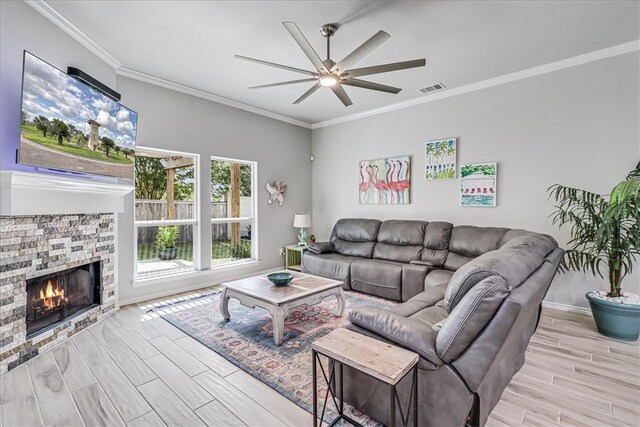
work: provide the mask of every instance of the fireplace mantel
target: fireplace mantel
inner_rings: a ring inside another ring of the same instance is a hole
[[[119,213],[124,211],[124,196],[134,190],[133,184],[122,184],[103,182],[98,180],[82,178],[73,178],[48,174],[17,171],[0,171],[0,215],[5,216],[64,214]]]

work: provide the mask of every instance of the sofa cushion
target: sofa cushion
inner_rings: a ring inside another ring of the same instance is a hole
[[[454,272],[452,271],[440,269],[434,269],[428,273],[425,279],[424,285],[424,289],[427,290],[430,288],[441,285],[447,286]]]
[[[344,281],[343,288],[350,291],[350,267],[352,258],[335,253],[321,254],[317,254],[307,251],[302,258],[302,272],[338,280]]]
[[[443,299],[446,291],[446,284],[442,284],[426,290],[416,295],[405,302],[397,305],[389,309],[392,312],[404,317],[409,317],[427,308],[435,305]]]
[[[400,301],[401,297],[402,263],[379,260],[373,260],[358,258],[353,258],[351,265],[350,272],[351,288],[355,290],[393,300]]]
[[[511,230],[506,233],[501,242],[501,249],[509,249],[526,248],[536,252],[541,256],[545,257],[555,249],[558,245],[557,241],[549,235],[522,230]]]
[[[373,219],[349,218],[345,218],[337,221],[334,227],[332,235],[344,241],[359,242],[371,242],[376,241],[379,228],[381,224],[381,221]]]
[[[417,312],[413,315],[408,318],[418,321],[422,324],[424,328],[433,328],[433,326],[447,319],[448,315],[447,311],[440,305],[433,305]]]
[[[409,220],[389,220],[383,222],[380,226],[377,238],[377,243],[374,249],[372,258],[379,259],[402,262],[407,262],[420,259],[423,246],[424,235],[426,227],[426,222]]]
[[[425,236],[423,244],[424,247],[421,259],[429,262],[436,267],[441,267],[443,266],[447,256],[451,231],[453,226],[452,223],[435,221],[428,223],[425,232]]]
[[[377,243],[374,248],[372,258],[377,259],[387,260],[408,263],[412,260],[418,260],[424,247],[420,246],[405,246],[382,243]]]
[[[451,223],[439,221],[432,221],[427,224],[425,234],[425,238],[423,243],[424,247],[432,249],[448,249],[450,237],[453,226]]]
[[[495,275],[504,278],[509,290],[514,289],[542,265],[547,254],[555,248],[555,241],[547,236],[536,234],[530,236],[517,238],[509,242],[510,248],[507,243],[500,250],[492,251],[480,256],[463,266],[454,273],[450,280],[444,300],[444,306],[450,313],[466,293],[478,283],[488,277]]]
[[[367,258],[371,258],[373,254],[374,248],[377,242],[358,242],[348,241],[342,240],[338,238],[334,238],[332,242],[334,246],[334,252],[345,256],[349,256]]]
[[[500,276],[492,275],[482,280],[466,294],[449,314],[438,333],[436,341],[436,348],[438,356],[446,362],[450,362],[459,356],[486,326],[510,292],[506,281]]]
[[[377,241],[383,243],[394,245],[411,246],[423,246],[425,231],[427,223],[423,221],[407,220],[387,220],[381,224],[378,232]]]
[[[455,226],[452,230],[448,250],[462,255],[472,257],[476,257],[490,251],[498,249],[502,239],[508,230],[505,228],[462,226]]]
[[[496,250],[500,247],[502,240],[508,229],[504,228],[465,226],[454,226],[451,231],[451,236],[448,247],[449,251],[444,266],[447,269],[455,271],[478,256],[490,251]]]
[[[421,258],[422,262],[429,263],[431,266],[439,268],[443,267],[448,255],[448,250],[444,249],[435,249],[423,248]]]

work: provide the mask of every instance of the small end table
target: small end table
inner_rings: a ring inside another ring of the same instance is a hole
[[[390,395],[391,421],[394,426],[396,418],[396,402],[399,409],[402,421],[405,426],[409,425],[409,420],[412,406],[414,410],[413,419],[413,425],[418,426],[418,354],[410,351],[358,333],[343,328],[335,330],[312,343],[313,406],[313,426],[318,427],[318,420],[322,423],[328,399],[330,394],[339,415],[328,424],[333,427],[341,418],[356,426],[362,425],[344,414],[343,389],[344,379],[342,366],[346,365],[363,373],[389,386]],[[395,386],[411,372],[413,377],[410,397],[406,410],[406,418]],[[327,386],[321,414],[318,419],[317,377],[317,366],[319,366]],[[336,391],[332,389],[336,379],[336,364],[339,371],[340,385],[338,404]],[[325,370],[320,359],[320,354],[329,359],[329,376]]]
[[[303,253],[308,249],[308,246],[298,246],[297,244],[285,245],[285,269],[297,271],[301,271],[302,257]]]

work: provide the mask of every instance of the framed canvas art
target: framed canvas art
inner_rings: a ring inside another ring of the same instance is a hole
[[[373,160],[361,161],[359,164],[359,200],[360,204],[410,204],[411,174],[411,156],[397,157]]]
[[[476,163],[474,164],[464,164],[461,168],[460,172],[461,176],[460,183],[460,206],[490,207],[496,206],[497,163]]]
[[[449,139],[430,141],[425,144],[425,180],[456,179],[457,138],[451,138]]]

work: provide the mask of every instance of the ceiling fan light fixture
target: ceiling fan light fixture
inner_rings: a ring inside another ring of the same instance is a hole
[[[358,87],[364,89],[395,94],[399,93],[403,89],[356,78],[358,77],[425,66],[426,62],[425,58],[352,69],[351,67],[360,61],[384,42],[390,38],[389,34],[380,30],[348,55],[338,62],[331,59],[330,41],[338,28],[338,24],[326,24],[321,27],[321,33],[326,39],[327,56],[325,60],[320,59],[317,53],[295,23],[290,21],[284,21],[283,25],[306,56],[314,66],[315,71],[311,71],[243,56],[236,54],[236,58],[260,64],[308,75],[306,79],[301,79],[255,86],[249,89],[265,88],[310,82],[316,82],[303,95],[292,103],[298,105],[321,87],[329,87],[346,108],[353,103],[344,89],[343,85]]]
[[[320,78],[320,83],[322,86],[329,87],[333,86],[338,83],[338,78],[332,75],[326,75],[321,77]]]

